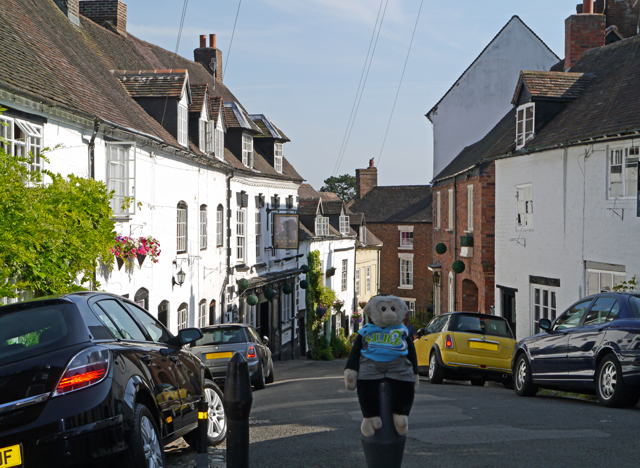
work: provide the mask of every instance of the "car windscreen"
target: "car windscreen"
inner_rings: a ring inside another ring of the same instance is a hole
[[[195,342],[194,342],[192,346],[201,346],[212,345],[240,343],[246,342],[246,340],[243,328],[239,327],[223,327],[225,328],[211,329],[202,329],[203,337]]]
[[[509,338],[513,338],[512,333],[507,323],[504,319],[498,317],[490,316],[468,315],[461,314],[456,316],[456,322],[453,331],[469,333],[474,333],[491,336],[495,336]]]
[[[89,335],[85,328],[76,306],[70,303],[60,302],[46,302],[35,305],[28,303],[0,308],[0,365],[52,351],[80,343],[89,339]]]

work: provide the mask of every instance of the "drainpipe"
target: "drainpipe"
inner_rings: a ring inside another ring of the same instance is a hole
[[[226,261],[227,265],[225,278],[223,282],[221,293],[222,295],[220,303],[221,305],[221,323],[224,323],[224,316],[227,307],[226,300],[226,288],[229,284],[230,277],[232,273],[231,264],[231,254],[232,250],[231,245],[231,200],[232,196],[231,189],[231,180],[234,176],[233,171],[228,171],[226,177],[226,205],[227,210],[226,223],[226,238],[227,242],[226,257]]]
[[[453,234],[454,262],[458,260],[457,243],[457,183],[457,177],[454,176],[454,186],[453,195],[454,193],[453,202],[454,207],[453,212],[454,217],[453,224]],[[453,286],[454,292],[454,310],[458,310],[456,306],[457,300],[457,273],[454,272],[454,282]]]
[[[95,118],[93,131],[88,147],[88,161],[89,177],[93,180],[95,180],[95,140],[100,128],[100,122],[98,118]],[[94,267],[92,273],[92,289],[96,289],[97,279],[96,267]]]

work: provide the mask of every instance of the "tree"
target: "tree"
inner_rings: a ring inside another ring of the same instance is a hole
[[[308,254],[307,259],[308,270],[306,274],[306,278],[309,284],[305,294],[306,300],[307,318],[306,322],[308,354],[311,359],[320,359],[324,358],[322,351],[319,347],[321,327],[323,323],[327,321],[331,314],[330,308],[335,298],[335,292],[322,284],[322,279],[323,273],[320,269],[320,253],[317,249]],[[323,308],[326,313],[320,318],[317,312],[318,307]]]
[[[348,174],[345,174],[337,177],[332,176],[324,180],[324,186],[319,190],[325,192],[331,192],[336,193],[346,204],[356,196],[356,178]]]
[[[0,297],[15,297],[18,290],[27,290],[38,296],[63,293],[84,288],[92,279],[98,259],[104,259],[106,264],[112,261],[111,249],[115,236],[109,192],[104,183],[71,175],[66,177],[44,170],[42,174],[28,169],[30,157],[25,158],[8,155],[0,145]],[[51,179],[44,182],[44,175]]]

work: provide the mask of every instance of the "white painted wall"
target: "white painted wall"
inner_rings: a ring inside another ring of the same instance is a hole
[[[449,91],[433,111],[428,114],[433,124],[434,146],[434,159],[433,172],[434,178],[467,146],[476,142],[485,136],[511,108],[511,102],[517,81],[521,70],[548,70],[559,60],[538,37],[536,37],[518,17],[513,17]]]
[[[496,161],[496,285],[517,289],[516,298],[516,335],[519,340],[534,333],[534,327],[530,275],[560,279],[560,287],[556,289],[558,315],[576,301],[587,295],[586,262],[596,262],[624,267],[627,280],[640,273],[640,244],[635,241],[640,228],[640,218],[636,217],[636,198],[608,199],[608,152],[611,144],[601,143],[596,145],[559,149]],[[534,222],[532,229],[517,229],[516,224],[516,211],[515,186],[531,182],[533,188]],[[500,290],[496,287],[496,313],[501,313]],[[631,139],[617,144],[631,144]]]

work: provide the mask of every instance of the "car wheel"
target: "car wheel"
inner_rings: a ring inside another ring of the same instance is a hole
[[[435,384],[440,384],[443,380],[443,372],[442,368],[439,364],[437,356],[437,352],[434,350],[430,356],[428,376],[430,383]]]
[[[263,366],[261,362],[260,361],[259,365],[256,378],[252,383],[252,384],[256,390],[261,390],[265,388],[266,384]]]
[[[223,396],[221,391],[215,383],[209,380],[205,380],[204,385],[204,396],[208,405],[207,426],[208,446],[216,446],[223,442],[226,437],[227,431],[227,420],[223,403]],[[184,439],[192,448],[197,449],[198,439],[198,430],[196,429],[184,435]]]
[[[136,404],[134,410],[130,440],[130,449],[125,456],[125,466],[135,468],[164,468],[166,463],[159,430],[156,421],[148,408],[142,404]]]
[[[626,385],[622,377],[622,372],[620,364],[614,355],[608,355],[599,364],[596,375],[596,388],[598,400],[604,405],[610,407],[621,407],[635,405],[638,401],[638,391],[634,388]]]
[[[271,384],[274,382],[275,376],[273,361],[270,358],[269,362],[268,371],[268,375],[265,379],[266,384]]]
[[[514,384],[514,388],[517,395],[522,396],[533,396],[537,393],[538,387],[532,383],[530,366],[525,355],[520,355],[517,360],[515,369]]]
[[[486,381],[485,379],[471,379],[470,381],[472,386],[475,386],[482,387],[485,385]]]

